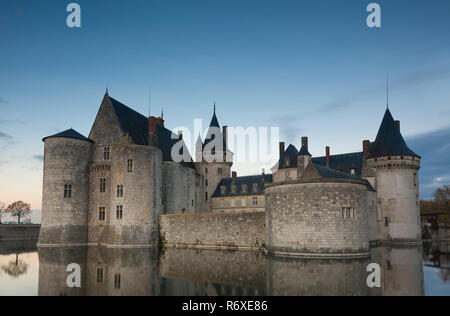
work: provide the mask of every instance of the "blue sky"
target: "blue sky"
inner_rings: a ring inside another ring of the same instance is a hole
[[[18,199],[29,200],[36,209],[40,207],[42,172],[43,137],[72,127],[87,136],[89,132],[107,85],[112,96],[144,114],[148,114],[148,89],[152,86],[152,113],[159,114],[163,106],[167,127],[192,126],[194,117],[210,121],[213,100],[217,101],[219,122],[231,126],[280,126],[282,139],[299,146],[301,136],[309,136],[312,155],[323,155],[325,145],[331,146],[332,153],[343,153],[361,150],[361,140],[375,138],[386,105],[385,80],[387,72],[390,78],[390,107],[395,118],[402,121],[402,131],[413,149],[423,156],[422,197],[429,198],[436,185],[449,183],[450,133],[450,2],[446,0],[418,1],[378,1],[382,9],[382,28],[372,30],[366,26],[366,7],[371,1],[343,0],[339,1],[209,0],[78,1],[82,10],[82,28],[73,30],[66,26],[66,7],[71,1],[56,0],[40,1],[19,1],[1,0],[0,5],[0,182],[0,200],[11,202]],[[258,171],[261,166],[239,166],[235,169],[241,174]],[[437,132],[442,141],[428,149],[429,138],[435,139]],[[428,148],[424,153],[420,146]]]

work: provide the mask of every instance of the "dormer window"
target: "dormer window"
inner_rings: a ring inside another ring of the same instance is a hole
[[[258,191],[258,184],[256,183],[254,183],[252,187],[252,189],[253,193],[259,192]]]
[[[356,169],[355,168],[351,168],[349,172],[351,175],[356,175]]]
[[[236,189],[237,191],[236,185],[232,185],[231,189],[231,193],[234,194],[236,194]]]
[[[226,194],[226,187],[225,186],[221,186],[220,191],[221,189],[221,194],[224,195]]]
[[[291,159],[287,158],[285,160],[285,167],[290,167],[290,160]]]
[[[247,193],[247,185],[245,184],[243,185],[242,186],[242,193]]]

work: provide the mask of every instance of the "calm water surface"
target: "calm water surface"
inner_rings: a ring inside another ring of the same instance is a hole
[[[0,296],[9,295],[158,295],[225,295],[251,296],[258,295],[444,295],[450,296],[449,261],[449,245],[445,243],[415,247],[394,248],[390,247],[378,247],[373,249],[369,260],[309,260],[268,257],[258,253],[182,249],[168,249],[161,255],[152,250],[143,249],[65,248],[43,248],[38,250],[34,242],[2,242],[0,246]],[[368,273],[366,269],[367,265],[373,262],[379,263],[382,268],[382,287],[378,289],[369,289],[366,284]],[[82,268],[82,287],[78,289],[71,289],[66,286],[67,273],[66,268],[69,263],[78,263]]]

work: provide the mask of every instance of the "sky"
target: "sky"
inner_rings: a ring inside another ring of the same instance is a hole
[[[156,116],[164,108],[165,127],[193,126],[193,119],[200,118],[207,124],[212,117],[212,104],[216,102],[219,121],[222,125],[249,127],[280,127],[280,138],[299,147],[301,136],[309,136],[310,153],[314,156],[324,155],[324,146],[330,146],[332,154],[361,151],[363,139],[374,140],[386,106],[386,77],[389,73],[389,105],[395,119],[401,120],[402,132],[410,147],[422,157],[422,169],[420,173],[421,198],[430,198],[436,187],[450,182],[448,163],[450,156],[450,4],[449,0],[409,1],[403,0],[377,1],[381,7],[381,28],[369,28],[366,24],[368,1],[354,0],[328,1],[270,0],[89,0],[77,1],[81,8],[81,28],[70,28],[66,25],[68,0],[28,1],[1,0],[0,9],[0,201],[25,200],[35,209],[41,208],[43,143],[41,138],[72,127],[87,137],[107,86],[111,96],[148,116],[149,87],[151,86],[151,113]],[[236,164],[233,168],[241,175],[261,172],[262,165]]]

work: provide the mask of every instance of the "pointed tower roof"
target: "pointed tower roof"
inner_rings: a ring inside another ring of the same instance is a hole
[[[205,146],[213,140],[214,140],[214,137],[219,137],[223,139],[223,137],[222,133],[220,129],[220,125],[217,118],[216,113],[216,106],[214,102],[214,110],[213,114],[205,140],[204,145]],[[226,149],[225,146],[226,145],[224,142],[224,150]],[[218,133],[217,134],[217,129],[218,129]],[[215,132],[216,130],[216,133],[213,132]]]
[[[72,128],[62,132],[43,138],[43,142],[44,141],[49,138],[70,138],[83,140],[91,142],[93,142],[92,140],[84,136],[73,129]]]
[[[368,158],[374,158],[390,156],[411,156],[420,157],[408,147],[402,136],[400,131],[395,122],[391,113],[388,108],[385,113],[384,117],[379,129],[375,142],[371,146],[370,154]]]
[[[307,148],[308,147],[302,146],[300,150],[297,155],[298,156],[302,155],[305,156],[312,156],[309,152]]]

